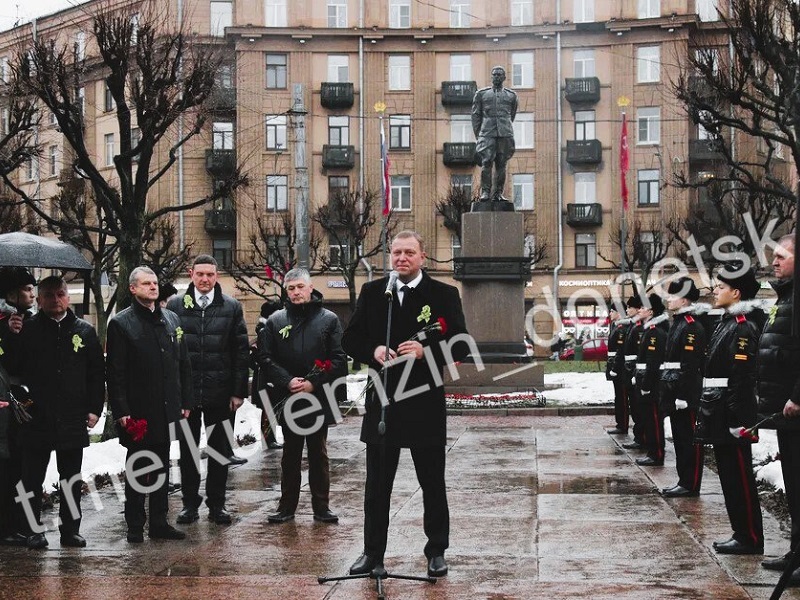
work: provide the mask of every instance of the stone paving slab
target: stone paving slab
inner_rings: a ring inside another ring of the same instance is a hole
[[[386,597],[405,600],[483,599],[727,599],[768,599],[778,575],[760,569],[760,556],[716,556],[710,543],[729,537],[730,531],[717,476],[706,469],[701,497],[663,500],[656,489],[675,484],[674,455],[669,447],[665,467],[646,469],[633,463],[640,454],[621,450],[622,437],[605,434],[609,416],[454,416],[449,419],[447,478],[451,511],[451,547],[447,553],[451,574],[434,585],[397,580],[385,582]],[[340,514],[340,524],[326,525],[313,522],[306,476],[296,519],[284,525],[268,525],[265,516],[274,510],[279,496],[279,451],[255,451],[248,464],[231,469],[229,507],[236,515],[232,526],[210,524],[202,507],[200,521],[183,527],[189,538],[184,542],[150,541],[135,546],[126,543],[121,501],[111,488],[100,490],[97,503],[85,498],[83,532],[90,545],[85,549],[60,549],[51,511],[47,514],[50,546],[46,551],[0,548],[0,598],[225,598],[358,600],[376,598],[374,582],[367,580],[317,584],[318,575],[343,574],[362,549],[364,449],[358,440],[359,418],[350,418],[329,433],[332,470],[332,508]],[[393,500],[386,565],[391,572],[424,575],[422,500],[409,453],[402,453]],[[773,556],[783,552],[788,543],[775,520],[765,512],[766,553]],[[179,494],[169,497],[173,518],[181,506]],[[789,590],[783,598],[800,600],[800,590]]]

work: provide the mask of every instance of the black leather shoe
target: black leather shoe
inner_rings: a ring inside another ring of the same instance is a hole
[[[283,444],[280,443],[276,441],[272,441],[267,444],[268,449],[272,450],[281,449],[283,448]]]
[[[62,547],[70,547],[81,548],[86,547],[87,544],[85,539],[77,533],[72,533],[70,534],[62,534],[60,538],[60,543]]]
[[[295,515],[292,513],[284,511],[280,511],[273,514],[268,515],[267,519],[269,523],[276,524],[284,523],[294,519]]]
[[[366,554],[362,554],[350,568],[349,573],[352,575],[360,575],[369,573],[378,568],[383,568],[382,561]]]
[[[184,507],[177,516],[176,521],[179,524],[189,524],[194,522],[199,519],[199,514],[197,509],[195,508]]]
[[[27,537],[21,533],[12,533],[0,539],[0,546],[14,546],[23,547],[27,546]]]
[[[27,547],[30,549],[42,549],[46,548],[49,544],[46,538],[44,533],[38,533],[34,534],[27,538]]]
[[[448,572],[448,567],[444,557],[440,555],[431,557],[428,562],[428,568],[427,572],[429,577],[435,577],[437,578],[446,576]]]
[[[788,566],[790,558],[790,552],[780,557],[770,559],[766,559],[761,562],[761,565],[764,569],[776,571],[784,571]]]
[[[186,534],[166,523],[150,529],[148,534],[151,539],[180,540],[186,539]]]
[[[794,570],[787,583],[787,587],[796,587],[800,586],[800,568]]]
[[[625,429],[621,429],[617,427],[605,431],[607,432],[605,433],[612,434],[626,434],[629,432]]]
[[[663,460],[656,460],[651,457],[647,456],[642,458],[636,459],[636,464],[642,466],[663,466],[664,463]]]
[[[224,508],[209,508],[209,512],[208,519],[217,524],[232,524],[232,515]]]
[[[692,491],[683,487],[679,485],[676,485],[671,488],[667,488],[662,490],[662,495],[669,498],[688,497],[695,497],[699,496],[699,491]]]
[[[643,448],[641,444],[637,442],[633,441],[635,442],[623,443],[622,446],[624,449],[635,450],[639,450]]]
[[[144,539],[143,530],[129,530],[127,534],[127,541],[130,543],[143,543]]]
[[[325,511],[320,513],[314,513],[313,520],[325,523],[337,523],[339,520],[338,516],[330,510]]]
[[[249,461],[248,460],[247,458],[239,457],[235,455],[231,455],[228,459],[230,464],[233,465],[240,465],[245,464]]]
[[[755,546],[742,543],[734,539],[731,539],[724,542],[714,542],[713,547],[716,552],[720,554],[752,555],[757,554],[763,554],[763,546]]]

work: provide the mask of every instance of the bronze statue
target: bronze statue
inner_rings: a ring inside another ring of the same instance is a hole
[[[513,125],[518,105],[517,94],[512,90],[502,86],[507,76],[503,66],[495,66],[491,72],[493,86],[478,90],[474,97],[472,107],[472,126],[477,139],[476,151],[481,167],[480,202],[492,202],[490,210],[513,210],[513,204],[508,208],[509,201],[502,195],[506,177],[506,163],[514,155],[515,147]],[[506,203],[503,207],[496,203]],[[491,175],[494,165],[494,176]]]

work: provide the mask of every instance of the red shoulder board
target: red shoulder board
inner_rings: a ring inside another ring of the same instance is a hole
[[[741,314],[736,316],[736,322],[739,323],[743,323],[747,320],[745,315],[744,315]]]
[[[685,321],[690,324],[694,323],[695,321],[695,319],[690,315],[686,315],[685,317]]]

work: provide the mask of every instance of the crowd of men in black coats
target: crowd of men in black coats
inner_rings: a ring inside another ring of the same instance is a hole
[[[701,489],[705,445],[712,446],[732,531],[730,539],[713,543],[715,551],[722,554],[763,554],[764,540],[761,512],[752,464],[752,444],[757,442],[758,427],[777,429],[780,459],[792,528],[790,550],[800,542],[800,417],[800,341],[791,334],[794,263],[794,235],[783,236],[774,248],[772,265],[775,280],[770,282],[778,296],[774,304],[755,299],[760,287],[753,270],[738,262],[726,264],[717,272],[713,290],[714,306],[697,302],[701,294],[691,279],[684,277],[672,281],[667,288],[666,307],[658,294],[632,296],[627,302],[625,318],[612,311],[606,375],[614,384],[616,426],[608,433],[626,435],[632,422],[633,440],[622,444],[623,448],[647,452],[636,464],[647,467],[663,466],[665,449],[664,419],[669,416],[676,458],[677,484],[660,492],[670,498],[697,498]],[[790,558],[788,554],[762,561],[763,568],[774,570],[786,570]],[[791,583],[800,585],[800,569],[792,574]]]

